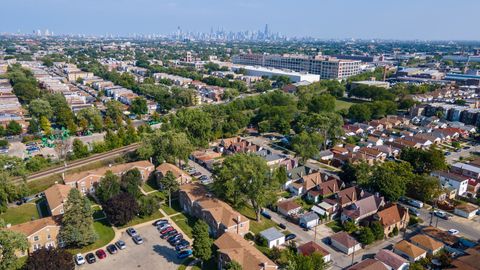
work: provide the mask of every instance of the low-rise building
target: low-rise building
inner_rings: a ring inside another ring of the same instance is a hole
[[[59,237],[59,233],[61,226],[61,216],[53,216],[34,220],[24,223],[15,225],[6,229],[13,231],[24,234],[26,236],[28,243],[28,253],[33,252],[43,247],[47,248],[52,247],[63,247],[63,243]],[[27,254],[23,251],[16,251],[17,256],[23,256]]]
[[[418,234],[410,238],[410,242],[415,245],[427,251],[429,255],[434,255],[444,247],[444,244],[438,241],[437,241],[430,237],[422,234]]]
[[[218,269],[225,269],[226,265],[231,261],[235,261],[242,266],[242,269],[249,270],[273,270],[278,269],[278,266],[241,236],[231,232],[226,232],[215,241],[214,244],[217,248],[218,256]]]
[[[406,258],[411,262],[414,262],[421,259],[426,257],[427,253],[426,250],[423,249],[405,240],[403,240],[394,245],[394,252],[399,255]]]
[[[368,258],[347,268],[345,269],[348,270],[389,270],[383,263],[377,260],[370,258]]]
[[[311,211],[311,212],[306,213],[299,217],[299,225],[304,228],[311,228],[317,226],[319,222],[319,217],[315,212]]]
[[[384,206],[385,202],[384,203],[384,198],[378,195],[372,195],[361,199],[346,207],[342,210],[341,217],[341,221],[344,222],[348,220],[356,223],[361,220],[370,216],[374,215],[380,208]]]
[[[157,179],[160,179],[164,177],[170,172],[178,183],[181,185],[184,184],[191,182],[192,178],[189,174],[185,172],[176,166],[172,164],[165,162],[156,167],[156,175]]]
[[[461,204],[455,207],[454,212],[455,214],[465,218],[470,219],[477,215],[476,214],[479,208],[476,206],[472,204],[468,203],[463,203],[465,204]]]
[[[297,247],[297,252],[305,256],[309,256],[313,254],[314,253],[318,253],[322,255],[323,255],[323,261],[327,263],[331,261],[331,256],[329,252],[324,248],[322,247],[317,243],[313,241],[311,241]]]
[[[456,190],[456,195],[459,196],[463,196],[467,193],[469,180],[474,178],[472,178],[464,175],[443,171],[434,171],[430,174],[440,179],[441,182],[444,187],[450,187]]]
[[[179,200],[182,210],[190,215],[194,216],[203,220],[209,225],[210,234],[217,238],[226,232],[232,232],[240,235],[244,235],[249,232],[250,224],[248,219],[239,213],[226,203],[216,198],[213,198],[211,194],[208,193],[205,187],[199,184],[192,183],[181,186],[179,193]]]
[[[382,249],[376,253],[374,258],[379,261],[380,261],[384,264],[390,269],[388,270],[407,270],[409,267],[409,263],[407,260],[391,251],[390,250]]]
[[[268,249],[269,248],[277,247],[285,243],[285,235],[273,227],[270,228],[265,230],[259,233],[267,242]]]
[[[293,200],[286,200],[279,202],[277,205],[277,209],[279,213],[287,217],[290,216],[298,214],[302,208],[301,205],[300,205]]]
[[[353,237],[348,234],[347,232],[342,231],[330,236],[331,245],[339,250],[344,253],[348,255],[352,254],[353,252],[358,251],[362,248],[360,243],[356,241]]]
[[[373,219],[378,220],[384,229],[384,235],[387,236],[396,228],[400,231],[408,226],[409,221],[410,217],[407,209],[397,204],[392,204],[377,212]]]
[[[459,174],[476,179],[480,179],[480,167],[474,166],[469,164],[458,162],[451,165],[451,171],[455,173]]]
[[[49,209],[49,214],[53,216],[60,215],[64,214],[64,204],[67,200],[68,196],[69,193],[72,188],[71,186],[59,184],[54,184],[54,185],[50,187],[44,191],[47,202]]]

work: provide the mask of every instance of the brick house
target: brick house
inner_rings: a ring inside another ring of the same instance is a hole
[[[213,198],[207,191],[204,186],[198,184],[190,183],[182,186],[179,192],[179,200],[182,210],[188,214],[204,220],[209,226],[210,232],[214,237],[218,237],[227,232],[232,232],[240,235],[244,235],[249,232],[249,220],[245,217],[236,211],[228,204],[216,198]]]
[[[166,162],[158,165],[155,172],[157,177],[155,178],[160,179],[166,176],[168,172],[171,172],[175,178],[176,181],[181,185],[187,183],[189,183],[192,179],[192,177],[187,173],[182,170],[176,166],[172,164]]]
[[[67,200],[68,196],[69,193],[72,188],[71,186],[59,184],[55,184],[49,188],[44,192],[48,205],[50,214],[53,216],[58,215],[62,215],[64,212],[64,204]]]
[[[388,236],[391,232],[392,233],[395,227],[400,231],[408,226],[408,224],[410,217],[407,209],[397,204],[392,204],[377,212],[373,219],[378,220],[384,229],[384,235]]]

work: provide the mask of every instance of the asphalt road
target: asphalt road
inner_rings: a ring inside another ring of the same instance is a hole
[[[169,245],[167,241],[160,238],[160,234],[155,227],[151,225],[135,229],[141,235],[144,240],[144,243],[137,246],[124,230],[120,239],[126,242],[127,248],[123,250],[119,250],[116,255],[107,253],[107,258],[100,260],[97,257],[97,262],[91,265],[87,264],[77,267],[77,269],[88,270],[135,269],[143,269],[147,270],[154,269],[158,269],[173,270],[178,268],[182,260],[176,258],[176,252],[173,247]]]

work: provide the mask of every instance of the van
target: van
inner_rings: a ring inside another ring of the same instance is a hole
[[[422,208],[423,206],[423,202],[416,200],[410,199],[408,203],[410,205],[418,208]]]

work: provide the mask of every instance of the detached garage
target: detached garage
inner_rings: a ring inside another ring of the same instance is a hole
[[[457,206],[454,210],[454,214],[458,215],[465,218],[469,219],[473,218],[478,210],[478,207],[474,205],[467,203],[463,204],[461,204]]]

